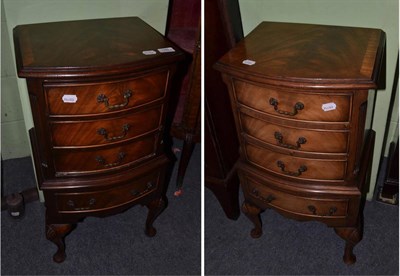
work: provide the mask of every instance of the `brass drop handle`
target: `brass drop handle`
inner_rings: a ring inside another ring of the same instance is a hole
[[[329,210],[329,214],[327,215],[331,216],[335,214],[337,210],[337,208],[335,207],[331,207]]]
[[[102,136],[104,136],[104,139],[107,141],[112,141],[124,138],[127,134],[130,127],[130,125],[128,124],[124,124],[122,128],[122,134],[118,136],[108,137],[108,133],[106,129],[105,128],[101,128],[97,130],[97,133]]]
[[[296,149],[296,150],[300,148],[303,143],[304,145],[307,141],[306,138],[302,137],[299,137],[296,143],[296,145],[292,145],[284,143],[283,140],[283,136],[280,132],[276,132],[275,131],[274,136],[280,146],[291,149]]]
[[[95,198],[90,198],[89,202],[89,206],[93,206],[96,202]]]
[[[263,201],[267,203],[271,203],[272,201],[276,199],[276,197],[271,194],[266,197],[261,196],[258,190],[254,188],[252,191],[253,194],[258,198]]]
[[[154,187],[154,183],[151,181],[150,181],[146,183],[146,189],[144,191],[140,192],[138,190],[134,189],[129,192],[134,196],[137,196],[146,192],[150,190]]]
[[[103,167],[107,168],[116,166],[120,165],[120,164],[126,155],[124,152],[120,152],[118,155],[117,160],[115,162],[111,163],[106,163],[106,160],[101,156],[96,156],[96,160],[99,164],[103,165]]]
[[[337,209],[336,207],[331,207],[329,210],[328,214],[323,214],[320,216],[332,216],[336,213]],[[311,205],[307,206],[307,207],[309,210],[313,215],[317,215],[316,211],[317,211],[315,206]]]
[[[312,205],[309,205],[308,208],[310,212],[314,215],[316,215],[316,207]]]
[[[105,106],[110,110],[118,109],[122,107],[125,107],[129,102],[129,98],[132,96],[133,92],[129,89],[125,91],[123,95],[124,99],[124,102],[120,104],[111,105],[109,104],[109,100],[106,95],[102,94],[99,94],[97,97],[97,102],[100,103],[104,103]]]
[[[285,164],[281,161],[278,160],[277,163],[277,165],[281,170],[284,174],[291,176],[300,176],[303,172],[307,171],[307,167],[305,165],[301,165],[298,170],[297,172],[286,171],[285,168]]]
[[[138,196],[140,193],[138,190],[134,189],[130,191],[131,195],[136,196]]]
[[[89,206],[81,207],[77,207],[75,206],[75,202],[72,200],[68,200],[66,203],[68,207],[72,208],[77,211],[86,210],[91,209],[89,208],[93,207],[96,202],[95,198],[90,198],[89,203],[88,201]]]
[[[154,183],[151,181],[150,181],[146,184],[147,190],[153,189],[152,188],[154,187]]]
[[[279,101],[274,98],[270,98],[269,102],[270,104],[270,105],[274,106],[274,110],[280,114],[292,116],[294,116],[299,113],[298,112],[298,111],[304,109],[304,104],[300,102],[298,102],[294,105],[293,110],[292,112],[288,111],[283,111],[278,109],[278,107]]]

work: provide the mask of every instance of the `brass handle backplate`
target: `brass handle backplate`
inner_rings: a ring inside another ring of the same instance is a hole
[[[266,197],[261,196],[258,190],[254,188],[252,191],[252,194],[259,199],[267,203],[271,203],[272,201],[276,199],[275,196],[271,194]]]
[[[332,216],[336,213],[337,209],[337,206],[336,208],[335,206],[330,208],[328,213],[326,214],[320,214],[320,216]],[[313,215],[317,215],[317,210],[315,206],[311,205],[307,206],[308,209]]]
[[[131,195],[135,196],[139,196],[137,195],[141,194],[138,190],[134,189],[130,191]]]
[[[131,195],[135,196],[136,197],[145,193],[149,191],[155,187],[155,183],[154,185],[153,181],[150,181],[146,183],[146,189],[141,192],[136,189],[134,189],[130,191]]]
[[[106,163],[106,160],[101,156],[96,156],[96,160],[99,164],[103,165],[104,168],[114,167],[120,165],[122,161],[126,155],[124,152],[120,152],[118,155],[117,160],[115,162],[111,163]]]
[[[76,206],[74,201],[70,199],[66,203],[68,207],[73,208],[73,210],[78,211],[87,210],[92,209],[96,202],[96,199],[94,198],[90,198],[88,202],[88,205],[83,207],[78,207]]]
[[[122,128],[122,134],[118,136],[108,137],[108,133],[106,129],[105,128],[101,128],[97,130],[97,133],[102,136],[103,136],[106,141],[112,141],[124,138],[127,134],[130,127],[130,125],[128,124],[124,124]]]
[[[302,137],[299,137],[295,145],[288,144],[283,142],[283,137],[282,133],[278,132],[276,132],[275,131],[274,136],[280,146],[290,149],[293,149],[298,150],[301,146],[301,145],[306,143],[307,142],[306,138]]]
[[[335,214],[337,210],[337,208],[335,207],[331,207],[329,210],[329,211],[328,215],[331,216]]]
[[[307,206],[309,211],[314,215],[316,215],[316,207],[312,205],[308,205],[310,206]]]
[[[100,103],[104,103],[105,106],[110,110],[118,109],[122,107],[124,107],[129,104],[129,99],[132,95],[133,93],[132,91],[128,89],[128,90],[124,92],[123,96],[124,98],[124,102],[120,104],[111,105],[109,104],[109,100],[106,95],[102,94],[99,94],[97,97],[97,102]]]
[[[298,112],[298,111],[304,109],[304,104],[300,102],[298,102],[294,105],[293,110],[292,112],[288,111],[283,111],[278,109],[278,107],[279,101],[274,98],[270,98],[269,102],[270,104],[270,105],[274,106],[274,110],[280,114],[292,116],[294,116],[299,113]]]
[[[285,168],[285,164],[281,161],[277,161],[277,165],[281,170],[284,174],[291,176],[300,176],[303,172],[307,171],[307,167],[305,165],[301,165],[298,170],[297,172],[286,171]]]
[[[149,190],[153,188],[154,187],[154,183],[151,181],[149,181],[146,185],[147,189],[145,190]]]

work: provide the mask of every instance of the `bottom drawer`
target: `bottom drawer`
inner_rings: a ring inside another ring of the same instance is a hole
[[[100,211],[133,202],[157,190],[160,184],[162,171],[158,170],[135,180],[133,180],[128,184],[113,187],[105,190],[89,192],[79,192],[56,193],[57,210],[61,213],[68,213]]]
[[[348,213],[349,199],[320,199],[313,197],[305,197],[291,194],[276,190],[261,183],[262,182],[244,175],[241,179],[242,184],[246,198],[250,197],[255,200],[262,206],[266,208],[273,207],[280,210],[297,215],[314,217],[335,218],[343,218],[347,217]]]

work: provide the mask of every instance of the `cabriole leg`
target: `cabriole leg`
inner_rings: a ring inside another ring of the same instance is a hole
[[[358,242],[361,241],[362,237],[362,228],[361,223],[359,218],[356,227],[341,227],[335,228],[335,230],[336,234],[346,241],[344,254],[343,259],[343,261],[347,264],[352,264],[356,262],[356,257],[353,252],[353,249]]]
[[[147,205],[147,206],[149,210],[146,222],[145,234],[150,237],[151,237],[155,236],[157,232],[155,228],[153,227],[153,223],[155,220],[161,213],[166,207],[166,202],[163,198],[159,198],[159,199],[154,200],[148,204]]]
[[[262,225],[260,215],[261,209],[245,200],[242,205],[242,211],[254,225],[256,227],[252,229],[250,233],[252,238],[259,238],[262,234]]]
[[[66,235],[72,231],[73,225],[71,224],[46,224],[46,238],[52,242],[57,245],[58,249],[56,253],[54,254],[53,259],[55,262],[60,263],[64,261],[66,257],[65,250],[65,242],[64,240]]]

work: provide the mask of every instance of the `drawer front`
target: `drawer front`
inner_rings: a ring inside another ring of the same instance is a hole
[[[249,196],[254,199],[266,208],[271,206],[284,211],[301,215],[317,217],[331,218],[346,217],[348,214],[349,199],[318,199],[311,197],[304,197],[291,194],[276,190],[258,182],[258,181],[245,177],[245,193]]]
[[[157,190],[159,183],[159,178],[160,172],[156,171],[151,174],[136,180],[129,181],[129,184],[122,185],[111,189],[95,192],[64,193],[56,194],[58,210],[61,212],[94,211],[101,211],[101,210],[114,207],[135,201]]]
[[[312,179],[319,180],[343,180],[345,175],[346,161],[341,160],[319,159],[312,159],[296,157],[291,156],[274,152],[267,149],[249,144],[244,145],[247,158],[250,162],[269,171],[285,176],[296,178]]]
[[[340,153],[347,153],[348,132],[340,132],[321,130],[312,130],[293,128],[281,125],[274,124],[254,118],[241,112],[240,116],[241,126],[244,132],[253,137],[267,143],[279,146],[279,147],[309,152]]]
[[[112,143],[114,142],[127,140],[137,136],[157,129],[160,127],[160,123],[163,106],[158,106],[154,108],[134,113],[121,117],[109,119],[72,122],[54,121],[50,123],[51,127],[53,146],[57,147],[70,146],[78,146],[99,145]]]
[[[298,120],[311,121],[340,122],[349,122],[351,95],[345,95],[314,94],[302,92],[283,90],[267,87],[258,86],[237,80],[234,80],[234,88],[238,102],[243,105],[263,113],[276,116]]]
[[[155,155],[156,151],[156,145],[158,138],[158,134],[135,140],[129,143],[105,149],[92,148],[69,150],[53,150],[54,154],[54,163],[57,176],[72,175],[89,174],[98,173],[111,170],[147,159]]]
[[[153,75],[115,82],[95,83],[82,83],[74,85],[70,84],[64,86],[61,84],[49,85],[51,84],[44,85],[47,97],[48,110],[50,115],[72,115],[95,114],[123,110],[143,105],[155,101],[164,97],[166,90],[168,72],[162,72]]]

